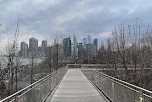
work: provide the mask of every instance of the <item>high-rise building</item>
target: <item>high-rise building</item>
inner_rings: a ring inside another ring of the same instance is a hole
[[[41,47],[38,47],[38,51],[41,52]]]
[[[95,38],[93,42],[94,50],[94,55],[98,54],[97,53],[98,47],[98,40],[96,39]]]
[[[91,44],[91,36],[89,34],[87,37],[87,44]]]
[[[34,38],[30,38],[29,41],[29,56],[37,57],[38,55],[38,40]]]
[[[41,57],[46,57],[47,55],[47,41],[45,40],[42,41],[41,50]]]
[[[104,45],[102,41],[101,43],[99,51],[100,49],[100,53],[101,51],[105,51]]]
[[[87,59],[91,59],[94,55],[94,45],[92,44],[86,44],[86,55]]]
[[[81,43],[79,43],[78,46],[78,54],[79,58],[82,58],[84,55],[84,45]]]
[[[93,44],[95,45],[96,51],[98,47],[98,40],[96,39],[94,39]]]
[[[71,56],[71,41],[70,37],[68,38],[64,38],[63,41],[63,47],[64,55],[67,56]]]
[[[87,39],[85,38],[83,38],[83,45],[87,44]]]
[[[84,50],[86,49],[87,39],[85,38],[83,38],[83,42],[82,40],[83,44]]]
[[[28,44],[25,42],[21,42],[21,52],[20,52],[22,57],[28,57]]]
[[[77,40],[75,36],[74,35],[73,43],[73,47],[72,56],[75,57],[79,54],[78,53]]]

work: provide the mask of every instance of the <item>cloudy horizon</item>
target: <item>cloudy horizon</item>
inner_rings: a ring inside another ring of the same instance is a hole
[[[27,41],[29,37],[35,37],[40,40],[45,39],[45,40],[54,39],[56,34],[57,33],[58,33],[60,37],[66,37],[76,35],[78,39],[81,39],[86,36],[91,34],[92,38],[97,38],[101,41],[106,39],[111,36],[111,33],[114,25],[118,25],[124,21],[126,25],[127,24],[135,24],[136,22],[136,18],[138,18],[142,19],[143,23],[145,26],[152,23],[151,19],[152,15],[151,11],[152,7],[152,3],[148,0],[129,0],[125,1],[119,0],[116,1],[110,0],[74,0],[23,0],[0,0],[0,35],[4,36],[5,33],[6,35],[6,29],[7,27],[10,31],[14,31],[18,16],[19,14],[20,20],[20,34],[21,40],[26,41]]]

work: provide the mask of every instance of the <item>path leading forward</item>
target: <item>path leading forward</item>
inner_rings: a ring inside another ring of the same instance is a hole
[[[94,87],[87,79],[82,73],[81,70],[77,69],[68,69],[68,70],[66,74],[61,82],[59,86],[55,92],[50,102],[105,102],[105,100],[103,98]]]

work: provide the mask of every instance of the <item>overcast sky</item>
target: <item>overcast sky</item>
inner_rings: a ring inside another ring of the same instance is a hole
[[[143,25],[147,25],[152,23],[152,1],[150,0],[0,0],[0,34],[4,36],[6,28],[7,28],[11,31],[13,31],[16,23],[18,14],[19,14],[21,19],[20,24],[20,37],[28,42],[28,38],[33,36],[41,40],[44,39],[48,40],[53,38],[54,40],[56,31],[60,37],[66,37],[76,35],[78,39],[82,39],[84,37],[89,34],[94,38],[98,38],[99,40],[103,40],[111,36],[111,33],[114,25],[118,25],[124,21],[126,25],[127,24],[134,24],[136,21],[137,16],[138,18],[142,19],[143,23]]]

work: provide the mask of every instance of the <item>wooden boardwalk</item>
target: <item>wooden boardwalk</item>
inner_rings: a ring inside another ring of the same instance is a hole
[[[61,82],[59,86],[53,95],[50,101],[51,102],[107,102],[104,99],[94,87],[83,74],[80,69],[68,69],[67,73],[66,74]]]

